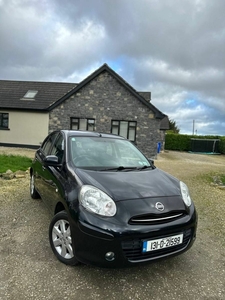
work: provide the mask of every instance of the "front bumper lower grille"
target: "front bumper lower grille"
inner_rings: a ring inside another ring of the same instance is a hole
[[[183,250],[188,246],[191,240],[192,235],[192,231],[193,230],[190,229],[183,231],[184,236],[183,237],[183,243],[178,245],[166,248],[153,251],[146,252],[142,253],[143,244],[143,240],[145,240],[149,238],[141,239],[131,239],[122,241],[122,246],[123,252],[125,256],[129,261],[133,262],[138,261],[149,260],[166,256]],[[159,237],[155,237],[155,239],[162,238],[165,236],[160,237],[159,235]],[[180,232],[176,233],[172,234],[174,235],[179,234]],[[149,240],[153,239],[152,236]]]

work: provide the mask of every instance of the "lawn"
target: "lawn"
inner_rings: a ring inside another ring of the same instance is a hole
[[[30,167],[32,160],[29,158],[25,156],[13,155],[0,154],[0,173],[4,173],[8,170],[10,170],[14,172],[18,170],[25,171]]]
[[[225,185],[225,175],[221,175],[221,180],[224,185]]]

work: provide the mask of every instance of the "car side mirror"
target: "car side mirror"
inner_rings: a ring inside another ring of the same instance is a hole
[[[53,155],[49,155],[45,157],[44,161],[44,165],[47,166],[59,167],[63,165],[60,163],[59,164],[59,160],[57,156]]]
[[[156,166],[154,164],[154,160],[150,159],[149,160],[149,161],[151,165]]]

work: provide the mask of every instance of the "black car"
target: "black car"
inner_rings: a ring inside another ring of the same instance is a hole
[[[48,207],[53,216],[49,229],[49,236],[51,248],[58,259],[62,262],[69,265],[75,265],[79,262],[105,267],[123,267],[151,261],[179,254],[190,248],[195,240],[197,224],[197,214],[186,185],[177,179],[155,167],[153,162],[149,160],[129,141],[119,136],[94,132],[61,130],[51,133],[44,141],[36,153],[30,171],[30,191],[32,199],[41,197]]]

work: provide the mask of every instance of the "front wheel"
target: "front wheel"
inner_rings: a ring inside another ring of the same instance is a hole
[[[37,199],[40,198],[40,197],[35,187],[35,181],[33,173],[32,173],[30,177],[30,194],[33,199]]]
[[[57,258],[62,262],[65,264],[70,265],[74,265],[78,264],[78,262],[74,255],[74,250],[72,244],[71,230],[68,218],[66,211],[61,211],[54,216],[50,224],[49,229],[49,239],[52,250]]]

